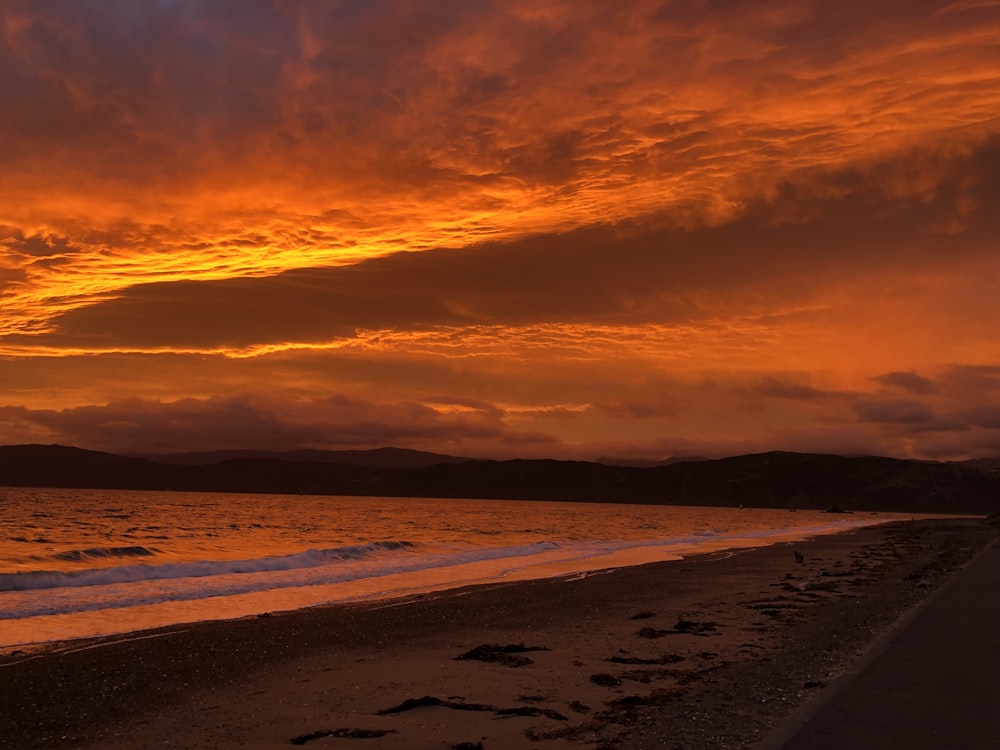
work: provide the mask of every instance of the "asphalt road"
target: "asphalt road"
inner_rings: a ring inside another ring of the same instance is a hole
[[[885,750],[1000,749],[1000,543],[994,543],[936,593],[858,664],[855,669],[829,686],[812,704],[783,724],[760,746],[760,750]]]

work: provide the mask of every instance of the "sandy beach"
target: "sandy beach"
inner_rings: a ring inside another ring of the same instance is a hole
[[[897,621],[987,544],[997,531],[974,520],[894,522],[808,541],[563,578],[476,587],[380,603],[318,608],[234,621],[188,625],[106,639],[55,644],[41,653],[9,653],[0,657],[0,748],[261,748],[284,747],[502,749],[583,746],[598,748],[749,748],[885,634]]]

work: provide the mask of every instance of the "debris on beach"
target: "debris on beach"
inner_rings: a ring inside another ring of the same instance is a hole
[[[665,629],[659,629],[647,627],[643,628],[638,632],[638,636],[643,638],[654,639],[670,635],[686,635],[706,636],[714,634],[718,634],[718,628],[716,624],[708,621],[701,622],[679,619],[673,628]]]
[[[490,704],[468,703],[461,701],[451,701],[428,695],[420,698],[410,698],[397,705],[387,709],[379,710],[377,715],[388,715],[401,713],[423,707],[440,707],[455,710],[486,712],[492,712],[500,717],[512,717],[516,716],[533,717],[543,716],[557,721],[566,721],[567,717],[551,709],[540,708],[536,706],[520,706],[508,708],[498,708]]]
[[[396,730],[342,728],[334,730],[321,730],[298,736],[290,740],[290,743],[294,745],[303,745],[314,740],[330,737],[340,738],[363,739],[381,738],[389,734],[396,733]]]
[[[663,665],[677,663],[685,660],[685,657],[675,654],[665,654],[659,657],[651,658],[633,657],[613,656],[606,659],[606,661],[617,664],[632,665]]]
[[[473,660],[494,663],[499,663],[509,667],[519,667],[534,663],[531,658],[519,655],[528,652],[550,650],[544,647],[528,646],[522,643],[505,645],[495,644],[482,644],[458,656],[455,660]]]
[[[642,611],[634,614],[629,618],[632,620],[636,620],[647,619],[656,616],[656,612],[646,611]]]
[[[590,678],[590,682],[596,685],[604,687],[612,687],[621,685],[621,680],[613,675],[605,673],[592,674]]]

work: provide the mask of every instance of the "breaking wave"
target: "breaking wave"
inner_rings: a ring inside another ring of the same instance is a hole
[[[309,551],[295,555],[246,561],[172,564],[156,566],[139,565],[75,573],[55,573],[35,572],[0,576],[0,591],[6,586],[5,608],[0,610],[0,620],[130,607],[174,601],[186,601],[239,595],[279,589],[320,586],[440,568],[458,567],[470,563],[498,560],[516,560],[560,549],[554,542],[449,552],[422,552],[408,542],[381,542],[363,546]],[[79,586],[99,587],[89,591],[81,591]],[[34,592],[48,587],[43,598]],[[16,577],[19,588],[14,588],[9,580]],[[410,554],[395,554],[410,550]]]
[[[129,546],[125,547],[101,547],[78,550],[71,550],[54,553],[50,557],[61,561],[78,562],[94,559],[141,557],[148,557],[156,555],[159,551],[155,548],[151,549],[141,546]]]
[[[93,586],[171,579],[294,570],[321,567],[339,562],[358,560],[381,553],[411,550],[416,546],[410,542],[390,540],[366,544],[326,549],[312,549],[295,554],[240,560],[214,561],[196,561],[155,564],[134,564],[66,572],[50,571],[30,571],[0,574],[0,591],[24,591],[42,589]],[[69,551],[52,556],[61,560],[75,561],[113,557],[144,557],[154,555],[155,551],[142,547],[124,547]]]

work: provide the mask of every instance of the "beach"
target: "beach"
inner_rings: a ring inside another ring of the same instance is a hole
[[[502,749],[583,746],[602,748],[748,748],[844,670],[994,537],[997,531],[972,518],[889,523],[803,541],[558,578],[470,587],[386,601],[313,608],[230,621],[182,625],[107,638],[52,644],[45,650],[5,654],[0,661],[0,747],[203,748],[346,747]]]

